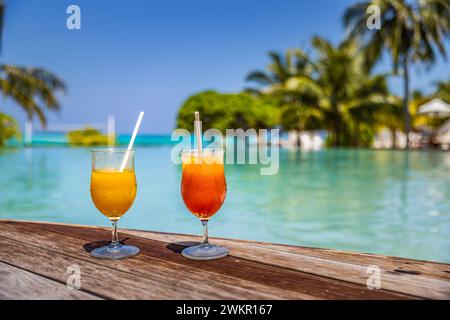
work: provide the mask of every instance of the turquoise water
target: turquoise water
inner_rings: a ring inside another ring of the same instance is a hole
[[[68,146],[68,141],[66,133],[58,132],[38,131],[33,133],[32,138],[32,146]],[[135,141],[135,145],[156,146],[168,145],[172,144],[170,135],[138,135]],[[127,134],[119,134],[116,139],[117,144],[122,145],[128,145],[131,135]],[[22,141],[18,141],[17,139],[13,139],[10,141],[8,141],[8,145],[12,147],[18,147],[22,145]]]
[[[210,235],[319,247],[351,250],[439,261],[450,262],[450,153],[417,151],[330,150],[313,152],[294,152],[283,150],[280,155],[280,172],[274,176],[260,176],[258,166],[235,165],[226,167],[228,186],[227,198],[223,207],[210,223]],[[0,218],[25,219],[96,225],[108,225],[106,218],[97,211],[91,202],[89,191],[90,155],[86,149],[58,147],[51,148],[9,149],[0,151]],[[134,205],[120,222],[120,226],[141,229],[199,234],[201,227],[197,219],[187,212],[179,194],[180,168],[170,163],[170,146],[137,148],[136,169],[138,181],[138,195]]]

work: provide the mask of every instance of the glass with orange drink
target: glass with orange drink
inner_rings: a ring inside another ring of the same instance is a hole
[[[121,244],[118,239],[117,226],[118,221],[128,210],[132,205],[136,196],[137,188],[134,166],[134,150],[129,150],[117,148],[91,150],[92,162],[91,182],[90,187],[92,201],[98,210],[108,218],[112,224],[112,242],[108,245],[97,248],[90,252],[92,257],[104,259],[121,259],[133,256],[139,253],[139,249],[133,246]],[[122,163],[125,167],[121,170]]]
[[[183,256],[191,259],[200,260],[209,260],[222,258],[228,255],[229,251],[225,248],[220,246],[212,245],[208,242],[208,231],[207,224],[209,220],[221,207],[225,199],[227,189],[224,168],[223,158],[224,154],[223,150],[211,149],[205,149],[200,152],[197,150],[183,150],[181,154],[182,162],[182,170],[181,193],[184,203],[191,213],[198,217],[202,223],[203,227],[203,239],[201,244],[189,247],[182,251]]]

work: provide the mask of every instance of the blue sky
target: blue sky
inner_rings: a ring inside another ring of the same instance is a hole
[[[336,43],[345,36],[340,19],[345,8],[354,1],[348,0],[298,0],[294,1],[276,0],[213,0],[171,1],[57,0],[6,0],[7,6],[1,63],[46,67],[59,75],[66,83],[69,90],[67,95],[61,97],[62,109],[61,113],[49,115],[49,122],[53,124],[104,122],[109,114],[115,114],[119,133],[131,131],[140,109],[147,111],[141,132],[150,133],[168,133],[174,128],[177,109],[189,95],[207,89],[213,89],[223,92],[236,92],[246,87],[245,77],[251,70],[264,68],[268,61],[266,53],[270,50],[282,51],[291,47],[306,47],[312,35],[324,36]],[[450,72],[449,63],[440,59],[438,64],[430,70],[413,70],[412,87],[430,90],[434,81],[448,78]],[[66,7],[71,4],[78,4],[81,9],[82,30],[67,30],[66,25]],[[0,111],[11,114],[23,122],[25,117],[18,107],[4,99],[0,106]],[[396,92],[400,92],[401,84],[400,79],[393,79],[390,84]],[[382,62],[378,70],[386,69],[390,66],[388,60]]]

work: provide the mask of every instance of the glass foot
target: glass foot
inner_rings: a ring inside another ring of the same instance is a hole
[[[229,250],[224,247],[208,244],[199,244],[199,245],[188,247],[182,251],[182,255],[187,258],[195,260],[213,260],[223,258],[229,254]]]
[[[121,245],[123,244],[116,245],[108,244],[110,245],[100,247],[95,249],[91,251],[91,256],[95,258],[102,259],[115,259],[113,260],[123,259],[137,255],[140,251],[138,247],[127,245]]]

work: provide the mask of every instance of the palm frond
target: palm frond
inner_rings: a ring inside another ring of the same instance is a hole
[[[46,108],[50,110],[57,111],[61,108],[58,100],[56,94],[60,92],[66,92],[66,87],[63,81],[58,77],[52,73],[42,68],[28,68],[10,65],[0,65],[0,92],[6,97],[10,98],[18,104],[27,114],[30,119],[36,115],[44,127],[46,123],[46,118],[43,110]]]
[[[0,0],[0,51],[1,51],[3,39],[3,33],[4,19],[5,9],[5,5],[3,0]]]

